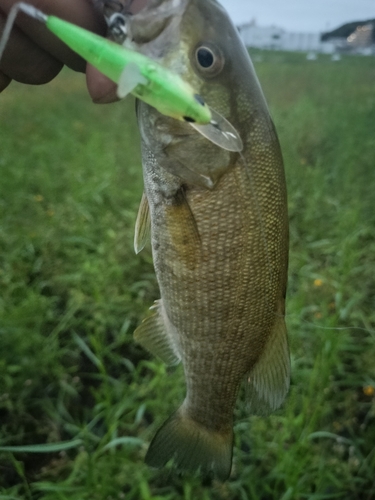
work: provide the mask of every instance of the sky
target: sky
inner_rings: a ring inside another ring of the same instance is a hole
[[[243,24],[255,18],[258,25],[263,26],[276,25],[289,31],[300,32],[321,32],[334,29],[347,22],[375,18],[375,0],[218,0],[228,12],[236,25]]]

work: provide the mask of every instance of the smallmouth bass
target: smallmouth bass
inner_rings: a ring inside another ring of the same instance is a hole
[[[144,102],[137,101],[137,115],[141,135],[145,191],[137,219],[135,241],[136,252],[142,250],[150,221],[153,259],[161,296],[152,308],[152,313],[135,331],[135,340],[169,364],[182,362],[187,386],[185,401],[157,432],[146,455],[146,462],[153,467],[163,467],[171,458],[180,470],[197,470],[224,480],[230,475],[233,443],[233,412],[241,383],[245,384],[250,414],[268,414],[281,405],[288,391],[290,367],[286,328],[284,318],[288,252],[288,226],[285,182],[282,157],[278,140],[267,106],[248,54],[225,10],[214,0],[156,0],[138,17],[134,16],[134,39],[140,51],[177,73],[197,90],[210,107],[224,116],[238,132],[244,144],[243,154],[222,149],[198,134],[186,124],[162,115]],[[181,7],[168,18],[165,6],[170,2]],[[158,17],[158,8],[163,8],[162,21]]]

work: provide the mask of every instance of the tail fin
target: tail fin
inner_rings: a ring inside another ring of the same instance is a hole
[[[232,459],[233,439],[233,433],[232,429],[226,432],[218,432],[208,429],[192,419],[184,415],[182,407],[169,418],[157,432],[151,443],[145,459],[147,464],[153,467],[160,468],[173,458],[175,467],[182,471],[198,471],[205,476],[210,473],[224,482],[230,475]]]

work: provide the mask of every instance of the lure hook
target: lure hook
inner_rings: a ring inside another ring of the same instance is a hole
[[[122,45],[129,35],[128,24],[128,20],[127,16],[126,16],[121,13],[115,12],[109,17],[105,17],[108,27],[109,35],[113,40]]]

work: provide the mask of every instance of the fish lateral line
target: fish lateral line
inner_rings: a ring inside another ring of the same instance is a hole
[[[207,105],[202,97],[196,93],[189,83],[185,81],[179,76],[155,61],[136,51],[122,46],[62,19],[52,15],[47,15],[35,7],[24,2],[15,3],[10,12],[0,42],[0,61],[10,36],[17,14],[21,11],[46,25],[46,27],[73,50],[118,85],[118,95],[120,99],[130,93],[152,106],[164,115],[189,123],[193,128],[213,143],[226,150],[238,152],[242,150],[242,141],[235,128],[223,117]]]

